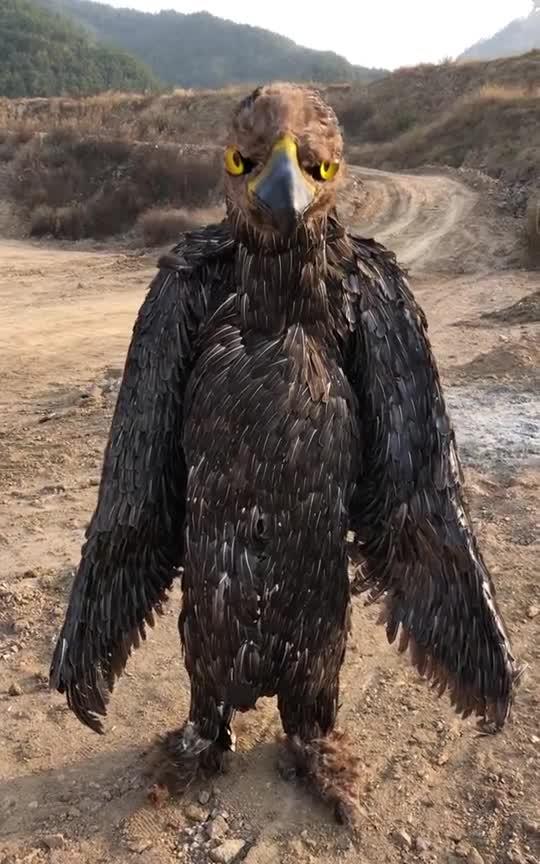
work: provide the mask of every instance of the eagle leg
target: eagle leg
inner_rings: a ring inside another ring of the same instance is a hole
[[[338,684],[336,684],[321,692],[314,702],[304,703],[290,694],[278,697],[278,706],[284,730],[286,734],[285,746],[277,766],[286,780],[295,776],[302,780],[317,796],[332,807],[337,821],[353,829],[357,827],[359,811],[358,807],[359,759],[354,754],[353,747],[344,733],[335,729]]]
[[[217,705],[214,700],[205,699],[203,706],[197,699],[193,699],[189,718],[183,727],[165,734],[159,741],[160,756],[155,774],[155,781],[150,791],[150,798],[155,801],[169,795],[180,796],[184,794],[196,779],[223,771],[226,752],[235,750],[235,738],[231,725],[234,712],[229,706]]]

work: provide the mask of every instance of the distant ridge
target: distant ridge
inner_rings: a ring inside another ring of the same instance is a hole
[[[461,54],[458,60],[486,60],[523,54],[540,48],[540,2],[535,2],[532,10],[528,16],[511,21],[508,25],[489,38],[479,41]]]
[[[278,78],[301,81],[370,81],[385,75],[385,70],[357,67],[335,53],[303,48],[287,38],[263,29],[222,19],[205,12],[185,14],[169,10],[156,13],[146,13],[84,0],[39,0],[43,5],[66,14],[88,30],[98,40],[121,47],[147,64],[157,77],[167,84],[185,87],[214,88],[232,84],[265,81]]]

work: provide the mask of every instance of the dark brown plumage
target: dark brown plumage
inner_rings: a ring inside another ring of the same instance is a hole
[[[463,503],[456,446],[426,331],[426,322],[393,255],[375,242],[348,234],[335,213],[335,192],[343,174],[342,141],[335,116],[314,91],[290,85],[262,87],[239,106],[232,123],[226,159],[227,218],[220,224],[186,234],[171,253],[163,257],[135,325],[106,453],[99,495],[52,663],[51,679],[82,722],[98,732],[114,682],[182,567],[183,602],[179,628],[191,685],[189,721],[165,742],[180,786],[188,782],[200,764],[216,769],[232,743],[231,722],[235,711],[252,709],[259,697],[276,695],[290,754],[314,786],[346,816],[353,806],[354,766],[340,778],[347,746],[334,730],[350,610],[349,557],[362,557],[362,570],[354,586],[383,596],[388,638],[410,647],[413,663],[442,692],[446,687],[459,714],[475,713],[502,727],[510,709],[516,667],[488,574]],[[357,539],[345,542],[350,529]]]

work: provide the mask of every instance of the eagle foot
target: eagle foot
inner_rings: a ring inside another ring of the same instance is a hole
[[[336,821],[354,831],[358,827],[359,815],[359,759],[354,754],[351,744],[343,732],[335,730],[326,736],[305,740],[296,735],[287,737],[285,751],[278,764],[279,771],[287,779],[297,776],[320,798],[332,807]]]
[[[151,801],[158,805],[169,797],[182,797],[197,779],[224,770],[224,750],[220,743],[203,738],[198,735],[195,725],[189,721],[181,728],[167,733],[157,739],[157,750],[153,773],[153,781],[148,794]]]

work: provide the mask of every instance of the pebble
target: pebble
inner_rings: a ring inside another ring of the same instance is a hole
[[[403,829],[399,829],[392,832],[392,838],[395,844],[401,848],[406,849],[412,848],[412,839],[409,833]]]
[[[307,829],[304,829],[301,833],[301,837],[306,846],[311,848],[315,848],[317,844],[315,840],[311,835]]]
[[[22,695],[23,691],[21,687],[18,683],[15,682],[10,685],[8,692],[8,695],[12,697],[16,697]]]
[[[207,790],[203,790],[199,793],[198,798],[198,800],[200,804],[204,805],[208,804],[209,801],[211,796],[209,791]]]
[[[278,846],[274,841],[262,840],[250,849],[245,859],[245,864],[276,864],[280,859],[280,851]],[[313,860],[312,856],[308,855],[306,861]]]
[[[245,848],[246,844],[244,840],[231,838],[225,841],[220,845],[214,849],[210,851],[210,859],[218,864],[232,864],[232,862],[236,861]]]
[[[140,854],[149,849],[152,845],[151,841],[134,841],[127,844],[129,851]]]
[[[414,843],[415,850],[419,852],[426,852],[429,848],[429,844],[427,840],[420,836],[416,836]]]
[[[477,850],[473,846],[469,851],[467,858],[467,864],[484,864],[484,859]]]
[[[196,804],[188,804],[185,809],[185,814],[188,819],[193,822],[204,822],[208,819],[209,813],[208,809],[206,809]]]
[[[209,838],[213,840],[220,840],[227,834],[229,827],[225,819],[222,815],[218,815],[208,823],[206,827],[206,832]]]
[[[540,607],[536,605],[530,605],[527,611],[527,615],[529,619],[533,619],[539,615],[540,611]]]
[[[523,819],[523,827],[526,832],[531,834],[540,836],[540,822],[526,819]]]
[[[290,852],[298,862],[306,858],[306,850],[305,846],[300,839],[294,838],[289,842],[288,847]]]
[[[517,849],[507,851],[507,861],[511,864],[527,864],[526,860],[523,854]]]
[[[65,840],[63,835],[59,833],[55,834],[51,834],[43,836],[42,840],[46,847],[50,850],[59,849],[63,849],[65,846]]]

